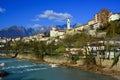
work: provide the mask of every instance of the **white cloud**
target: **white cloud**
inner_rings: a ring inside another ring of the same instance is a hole
[[[5,9],[0,7],[0,13],[1,13],[5,11]]]
[[[64,21],[66,18],[71,17],[72,17],[72,15],[68,13],[59,13],[55,12],[52,10],[47,10],[43,12],[43,14],[36,15],[38,16],[35,18],[35,21],[38,21],[42,18],[44,18],[55,21]]]

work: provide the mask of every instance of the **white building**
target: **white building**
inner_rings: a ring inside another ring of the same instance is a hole
[[[58,34],[57,34],[59,38],[62,38],[60,39],[64,38],[65,30],[58,30]]]
[[[83,51],[83,49],[81,48],[66,48],[66,51],[70,52],[72,54],[79,54],[80,51],[84,52]]]
[[[101,37],[105,37],[107,33],[105,32],[100,32],[96,34],[97,35],[95,36],[100,38]]]
[[[57,29],[55,27],[52,27],[51,31],[50,29],[50,37],[57,37],[57,33],[58,33]]]
[[[90,30],[89,29],[88,34],[95,37],[96,35],[96,30]]]
[[[57,27],[52,27],[52,29],[50,31],[50,37],[55,37],[64,38],[64,35],[66,30],[62,29],[62,30],[55,28]],[[66,25],[67,29],[68,30],[72,29],[70,27],[70,18],[67,18],[67,27]]]
[[[2,43],[6,43],[8,41],[5,39],[0,39],[1,44]]]
[[[93,27],[95,30],[100,27],[100,23],[97,23],[93,24]]]
[[[120,19],[120,13],[114,13],[116,14],[112,14],[109,18],[109,21],[113,21],[118,20]]]
[[[52,27],[52,29],[50,31],[50,37],[59,37],[64,35],[65,34],[65,30],[58,30],[54,27]]]

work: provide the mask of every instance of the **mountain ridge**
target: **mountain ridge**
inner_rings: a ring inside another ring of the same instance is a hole
[[[6,28],[1,29],[0,32],[0,37],[3,38],[3,37],[8,38],[13,38],[22,37],[33,36],[33,35],[41,33],[42,34],[46,33],[49,34],[51,27],[47,27],[43,26],[36,29],[37,28],[33,28],[29,27],[31,28],[26,28],[22,26],[18,26],[14,25]],[[54,25],[59,29],[66,29],[67,24],[62,24],[64,25]],[[71,25],[71,29],[72,28],[76,25],[74,24],[75,25]]]

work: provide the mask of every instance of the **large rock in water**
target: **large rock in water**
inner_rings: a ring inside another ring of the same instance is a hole
[[[4,71],[1,71],[0,73],[0,77],[3,77],[8,75],[8,72]]]

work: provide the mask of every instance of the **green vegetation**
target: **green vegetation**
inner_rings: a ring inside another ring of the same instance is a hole
[[[79,56],[84,56],[81,50],[80,49],[77,53],[79,54],[72,54],[70,51],[71,48],[85,48],[83,47],[87,45],[87,42],[90,42],[98,40],[97,38],[92,37],[86,33],[84,32],[81,33],[79,33],[72,35],[66,35],[65,39],[63,40],[64,44],[65,47],[69,49],[68,50],[66,53],[68,54],[68,58],[73,62],[76,63],[76,61],[81,57]],[[85,60],[86,61],[84,62],[89,61],[89,63],[93,63],[93,61],[89,60],[93,55],[87,54],[89,55],[84,55],[87,56]],[[95,61],[95,58],[94,59]]]
[[[58,53],[64,53],[65,51],[65,47],[64,47],[62,42],[57,42],[57,43],[54,41],[50,41],[52,42],[47,43],[43,41],[35,41],[25,42],[21,40],[17,41],[13,42],[15,43],[9,42],[5,45],[4,50],[8,53],[14,53],[19,52],[19,54],[22,54],[26,56],[29,55],[33,56],[32,55],[36,57],[36,58],[40,58],[42,60],[44,57],[45,55],[52,56],[62,55]]]
[[[98,28],[97,31],[98,32],[103,32],[101,31],[107,32],[107,37],[111,38],[116,36],[120,35],[120,20],[115,20],[117,21],[112,21],[102,27]]]

